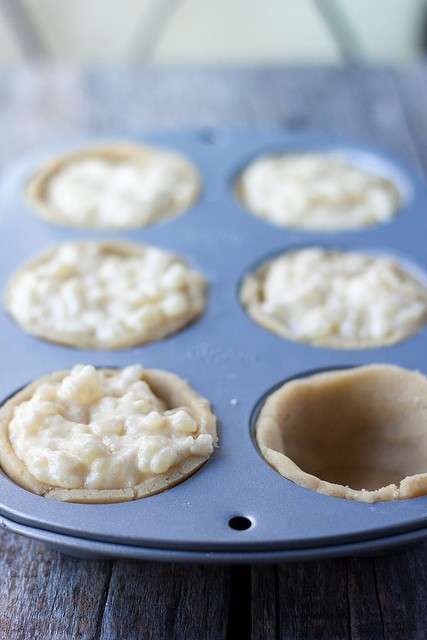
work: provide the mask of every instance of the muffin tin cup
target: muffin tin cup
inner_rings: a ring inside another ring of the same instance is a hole
[[[252,437],[253,417],[261,399],[282,381],[311,372],[370,363],[395,364],[426,373],[427,328],[405,341],[392,346],[358,350],[337,350],[288,341],[271,333],[253,322],[239,304],[239,288],[242,277],[256,264],[279,252],[303,246],[326,246],[395,256],[422,278],[427,271],[427,192],[423,181],[408,167],[382,151],[312,135],[296,135],[280,131],[215,131],[141,135],[141,141],[176,149],[189,157],[203,174],[204,190],[197,204],[184,215],[152,227],[122,232],[92,232],[51,225],[34,216],[23,203],[22,192],[26,180],[40,164],[41,156],[25,159],[4,175],[1,187],[0,231],[3,241],[1,287],[17,266],[53,244],[80,239],[120,239],[151,244],[183,256],[211,282],[206,313],[195,323],[174,336],[150,345],[119,351],[96,351],[78,350],[44,342],[25,334],[2,310],[0,321],[3,360],[0,375],[0,396],[2,400],[37,377],[82,362],[102,366],[124,366],[141,362],[145,367],[171,370],[187,380],[200,394],[210,399],[219,421],[220,447],[197,473],[179,485],[160,494],[132,502],[103,505],[65,504],[31,494],[4,476],[0,476],[0,515],[26,530],[39,531],[41,537],[69,536],[76,540],[110,543],[117,551],[125,545],[145,549],[143,557],[170,559],[182,552],[221,558],[230,553],[252,562],[251,554],[262,554],[269,562],[276,551],[285,559],[294,550],[312,549],[311,557],[322,557],[321,549],[366,543],[408,532],[423,531],[427,528],[427,496],[402,501],[367,504],[322,495],[296,485],[277,474],[260,456]],[[276,227],[244,211],[233,195],[233,180],[246,163],[260,153],[297,150],[339,150],[357,163],[390,175],[404,196],[400,212],[391,222],[354,231],[318,233]],[[96,141],[85,139],[50,150],[51,154]],[[229,523],[233,517],[244,517],[247,529],[234,529]]]

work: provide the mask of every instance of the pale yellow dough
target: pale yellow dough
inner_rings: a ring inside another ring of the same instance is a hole
[[[6,287],[5,301],[7,309],[19,325],[27,332],[50,341],[82,348],[107,349],[120,349],[153,341],[174,333],[201,315],[205,305],[207,284],[204,278],[179,258],[155,247],[112,241],[108,242],[82,242],[68,243],[51,248],[29,261],[12,276]]]
[[[349,230],[389,221],[396,214],[400,204],[401,195],[391,180],[367,169],[357,166],[338,153],[322,153],[309,152],[266,155],[257,158],[247,166],[237,180],[235,189],[237,197],[248,210],[259,217],[280,226],[318,231]]]
[[[395,366],[371,365],[347,370],[317,374],[286,383],[267,398],[256,421],[256,440],[263,456],[281,475],[301,486],[327,495],[366,502],[384,501],[411,498],[427,494],[427,379],[424,375]]]
[[[42,167],[31,179],[26,190],[27,200],[39,216],[51,222],[79,228],[120,229],[141,227],[174,217],[188,209],[196,201],[201,189],[201,181],[198,171],[188,159],[169,150],[128,143],[112,143],[102,146],[90,147],[62,155]]]
[[[427,287],[392,258],[355,252],[333,251],[314,247],[300,250],[292,250],[264,263],[257,269],[244,278],[240,294],[241,301],[250,316],[260,325],[279,335],[292,340],[321,346],[344,349],[354,349],[393,344],[415,334],[427,321]]]
[[[54,373],[37,380],[9,399],[0,410],[0,464],[5,473],[18,484],[31,492],[61,501],[99,503],[127,501],[158,493],[184,480],[198,469],[210,456],[217,443],[216,420],[208,401],[200,396],[183,380],[174,374],[158,370],[147,370],[137,365],[121,369],[95,369],[88,365],[78,365],[71,370]]]

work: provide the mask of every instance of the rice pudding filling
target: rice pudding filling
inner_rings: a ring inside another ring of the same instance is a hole
[[[116,241],[112,242],[84,242],[66,243],[46,251],[27,263],[12,276],[6,290],[6,304],[13,317],[27,331],[48,340],[79,347],[98,348],[122,348],[159,339],[177,331],[197,317],[204,309],[206,283],[203,277],[178,257],[154,247]]]
[[[128,144],[115,144],[109,146],[86,149],[65,155],[48,164],[31,180],[27,192],[28,199],[41,216],[53,222],[84,228],[134,228],[158,222],[181,213],[193,204],[200,191],[200,179],[196,168],[184,157],[176,153],[160,149]]]
[[[249,164],[238,179],[236,187],[236,195],[252,213],[277,225],[321,231],[352,229],[388,221],[395,215],[400,203],[400,195],[394,184],[385,177],[353,164],[338,153],[285,153],[259,157]]]
[[[263,265],[244,279],[241,291],[241,300],[248,313],[260,324],[284,337],[313,344],[338,348],[361,348],[397,342],[415,333],[427,320],[427,288],[394,259],[355,252],[340,252],[315,247],[305,249],[287,252]]]
[[[165,380],[177,385],[178,399],[184,401],[182,405],[173,406],[152,389],[156,385],[150,385],[150,371],[136,365],[119,370],[98,370],[90,365],[77,365],[70,371],[58,376],[52,376],[43,381],[21,402],[15,404],[9,414],[6,434],[15,455],[36,482],[36,486],[69,490],[133,490],[150,479],[165,478],[175,470],[193,464],[196,468],[211,455],[216,442],[215,419],[207,409],[207,402],[191,391],[187,384],[172,374],[163,373]],[[185,396],[188,391],[190,400],[188,407],[185,403]]]

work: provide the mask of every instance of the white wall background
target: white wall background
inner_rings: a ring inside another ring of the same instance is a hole
[[[82,62],[106,62],[145,61],[157,63],[243,63],[340,62],[340,53],[325,24],[320,17],[314,1],[309,0],[0,0],[0,63],[10,63],[25,58],[25,47],[10,21],[11,10],[23,7],[23,14],[50,59]],[[366,57],[371,61],[406,62],[420,55],[420,38],[423,19],[427,18],[427,0],[332,0],[348,19]]]

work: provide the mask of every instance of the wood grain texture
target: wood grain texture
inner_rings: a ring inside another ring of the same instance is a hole
[[[204,640],[225,638],[227,630],[230,571],[223,568],[168,564],[136,563],[119,561],[114,563],[107,600],[103,614],[100,638],[104,640],[123,640],[127,638],[143,638],[149,640],[176,638],[182,640],[193,638]]]
[[[423,545],[417,550],[406,551],[391,557],[376,558],[374,562],[377,586],[378,597],[381,609],[384,633],[384,638],[394,640],[405,638],[423,639],[427,637],[427,604],[425,596],[427,592],[427,545]]]
[[[381,639],[418,640],[427,638],[427,545],[386,557],[350,559],[279,566],[219,567],[73,560],[3,531],[0,536],[0,640],[130,640],[141,639],[229,640],[251,638],[255,640]],[[299,131],[317,131],[378,145],[409,160],[420,171],[427,172],[427,64],[404,70],[323,68],[319,69],[147,69],[81,70],[70,67],[51,68],[40,66],[0,72],[0,167],[4,170],[11,161],[25,153],[42,149],[63,140],[95,133],[106,137],[113,132],[126,136],[139,131],[166,128],[195,128],[241,126],[277,126]]]
[[[251,585],[251,596],[252,601],[251,614],[251,636],[252,640],[275,639],[279,637],[279,622],[278,599],[278,569],[274,566],[257,566],[252,568]]]
[[[378,595],[378,589],[375,571],[374,560],[370,558],[346,559],[347,571],[347,590],[349,626],[348,625],[349,637],[355,640],[362,640],[366,638],[383,638],[384,630],[381,605]]]
[[[319,563],[282,565],[278,569],[278,587],[279,639],[284,640],[294,638],[305,640],[340,640],[348,636],[348,602],[346,584],[346,568],[345,561],[338,560]]]
[[[56,552],[50,551],[40,544],[28,541],[11,533],[0,532],[0,640],[44,640],[49,639],[62,640],[98,638],[99,634],[100,616],[108,588],[110,572],[110,562],[87,561],[83,562],[62,556]]]

